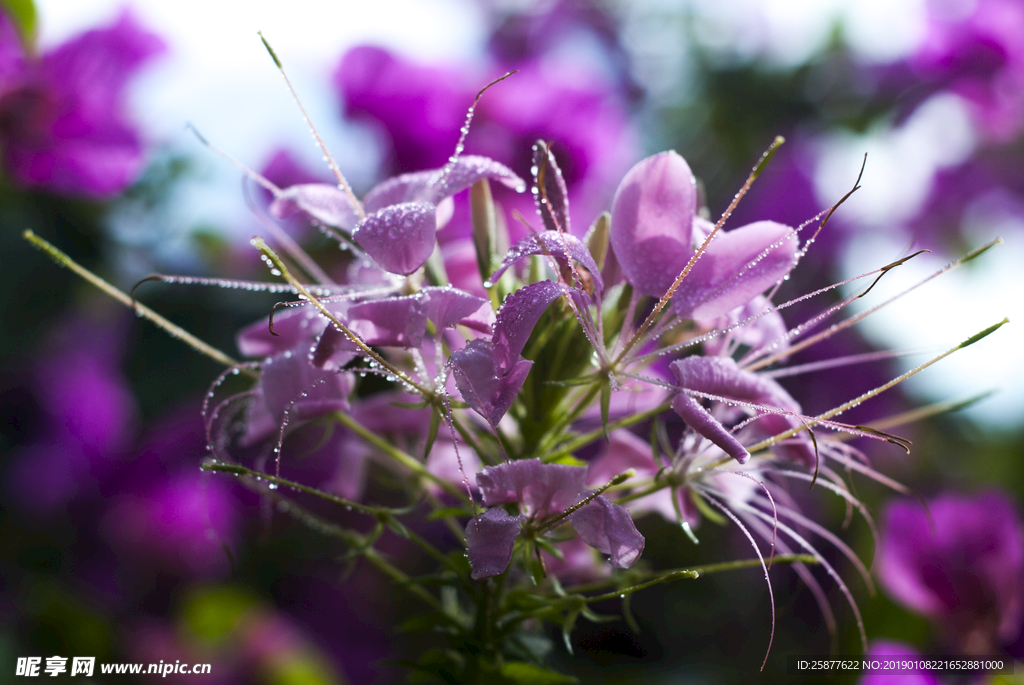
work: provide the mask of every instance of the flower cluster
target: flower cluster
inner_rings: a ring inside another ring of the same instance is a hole
[[[219,352],[212,356],[231,365],[212,386],[203,410],[210,454],[203,468],[246,476],[244,482],[300,521],[344,541],[352,559],[362,559],[398,581],[434,610],[428,623],[465,647],[424,668],[478,675],[542,657],[525,649],[520,637],[540,619],[559,624],[567,634],[592,603],[629,594],[650,584],[699,575],[695,569],[660,571],[633,519],[651,510],[677,523],[690,539],[703,518],[734,523],[749,541],[755,557],[739,564],[767,569],[778,552],[809,586],[831,628],[833,612],[809,563],[822,566],[847,597],[866,641],[852,593],[812,538],[830,543],[872,583],[864,564],[841,539],[803,513],[787,482],[817,483],[869,517],[843,473],[855,472],[891,485],[845,437],[877,439],[905,446],[905,440],[875,428],[841,423],[834,418],[946,355],[839,406],[808,413],[779,379],[883,358],[858,356],[787,367],[782,364],[799,351],[843,332],[863,316],[822,326],[874,284],[790,328],[779,311],[856,279],[774,305],[773,300],[815,239],[800,232],[832,214],[824,212],[797,228],[766,220],[726,230],[725,222],[782,141],[776,140],[717,224],[706,220],[694,175],[681,155],[668,151],[643,159],[625,174],[607,206],[581,238],[572,228],[568,186],[550,142],[539,141],[532,146],[530,189],[537,220],[518,217],[529,233],[513,244],[489,187],[492,181],[522,193],[528,186],[512,169],[487,157],[463,154],[475,102],[454,152],[442,167],[387,178],[359,199],[328,154],[338,184],[302,183],[282,188],[243,167],[273,197],[267,211],[276,220],[306,219],[344,248],[336,263],[324,269],[282,232],[252,241],[273,273],[287,284],[157,277],[297,295],[237,335],[238,349],[253,361],[237,363]],[[468,190],[477,273],[473,287],[455,287],[439,238],[450,222],[452,197]],[[409,577],[376,547],[385,529],[412,543],[443,569],[428,584]],[[374,520],[373,529],[334,522],[320,511],[323,500]],[[879,278],[903,259],[857,278]],[[947,352],[972,344],[998,324]],[[285,499],[281,485],[300,493]],[[446,587],[438,600],[431,583]]]

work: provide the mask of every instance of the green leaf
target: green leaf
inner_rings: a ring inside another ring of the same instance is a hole
[[[492,273],[492,262],[496,239],[496,215],[492,195],[486,178],[473,184],[470,194],[473,242],[476,253],[477,262],[482,281],[488,281]]]
[[[610,228],[610,212],[604,212],[597,219],[591,227],[584,239],[586,245],[591,255],[594,259],[599,269],[603,269],[605,264],[609,244]]]
[[[602,426],[606,441],[610,442],[608,427],[610,409],[611,387],[610,382],[606,382],[601,385],[600,394],[600,406]]]
[[[0,4],[7,10],[7,14],[13,19],[22,40],[27,49],[31,49],[34,44],[38,19],[38,13],[32,0],[0,0]]]
[[[563,455],[551,460],[546,463],[559,464],[573,466],[584,466],[582,467],[590,466],[588,462],[579,459],[571,455]]]
[[[507,685],[560,685],[578,683],[578,679],[574,677],[549,669],[521,662],[506,662],[499,667],[499,674]]]
[[[428,458],[437,436],[441,418],[440,410],[435,407],[432,411],[427,439],[424,452],[424,462]]]
[[[465,509],[457,507],[451,507],[435,510],[427,515],[427,520],[432,521],[438,520],[450,516],[466,516],[467,514]]]

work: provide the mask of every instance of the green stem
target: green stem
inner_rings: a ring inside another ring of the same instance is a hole
[[[598,439],[604,438],[606,430],[602,427],[580,435],[561,446],[554,451],[550,451],[540,457],[543,462],[548,463],[562,456],[568,455]],[[607,426],[609,432],[617,428],[626,427],[645,421],[667,411],[670,407],[670,403],[664,403],[652,409],[611,422]]]
[[[239,367],[239,362],[178,326],[151,309],[137,302],[127,294],[82,266],[56,247],[30,230],[25,230],[22,237],[43,251],[58,264],[67,268],[114,299],[131,308],[139,315],[145,317],[172,336],[181,340],[199,352],[228,367]],[[252,369],[240,368],[241,372],[252,377],[259,377]]]
[[[332,414],[337,420],[370,443],[421,477],[427,479],[436,484],[448,493],[467,505],[471,504],[466,494],[462,492],[454,485],[430,473],[423,464],[414,457],[396,447],[380,436],[364,427],[345,412],[338,411]]]

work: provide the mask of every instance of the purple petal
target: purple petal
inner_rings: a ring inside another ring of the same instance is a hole
[[[439,169],[408,173],[387,179],[370,190],[363,199],[364,205],[367,212],[375,212],[387,207],[407,202],[423,201],[430,186],[430,180],[439,178]]]
[[[376,186],[365,196],[364,201],[367,212],[372,212],[401,203],[416,202],[429,202],[435,204],[458,193],[482,178],[492,178],[511,188],[520,188],[524,183],[517,175],[505,166],[486,157],[468,155],[460,157],[444,183],[441,182],[443,169],[428,170],[403,174],[387,180]]]
[[[305,420],[322,416],[338,411],[348,411],[349,405],[347,398],[353,387],[353,380],[350,373],[326,372],[313,366],[307,352],[303,351],[304,345],[294,352],[286,352],[273,357],[262,365],[259,383],[266,407],[274,421],[279,423],[283,420],[284,412],[290,407],[289,416],[291,420]]]
[[[427,307],[427,316],[439,329],[463,325],[483,333],[491,333],[495,315],[489,301],[453,287],[428,287],[420,291],[428,296]]]
[[[664,294],[685,266],[693,252],[691,241],[692,221],[696,208],[696,189],[693,175],[684,159],[673,151],[658,154],[641,161],[628,172],[618,187],[613,201],[610,231],[610,242],[616,258],[628,281],[642,293],[658,297]]]
[[[358,208],[354,207],[348,194],[335,185],[320,183],[306,183],[288,187],[270,204],[269,211],[277,219],[286,219],[298,211],[304,211],[323,224],[340,228],[350,232],[359,220]]]
[[[471,576],[474,580],[501,574],[507,567],[510,561],[515,541],[519,534],[524,516],[520,515],[513,517],[499,507],[487,511],[478,517],[469,521],[465,531],[468,555],[472,569]]]
[[[748,452],[738,440],[718,421],[693,398],[689,396],[684,392],[680,392],[672,399],[672,407],[686,423],[691,428],[718,446],[741,464],[746,463],[750,456]]]
[[[274,336],[270,333],[269,322],[266,318],[244,327],[237,335],[236,342],[242,355],[249,357],[262,357],[275,355],[295,348],[300,342],[316,340],[327,324],[327,320],[310,304],[283,309],[274,316]],[[332,303],[332,307],[338,307],[338,313],[344,310],[336,303]]]
[[[407,275],[413,273],[425,263],[435,247],[436,227],[436,206],[428,202],[394,204],[370,214],[356,226],[352,236],[380,266],[391,273]]]
[[[628,512],[621,506],[613,503],[603,496],[599,496],[572,514],[569,519],[579,535],[587,544],[605,554],[610,554],[610,564],[617,568],[629,568],[640,556],[644,550],[645,540],[637,530]]]
[[[431,188],[431,196],[438,201],[443,198],[450,197],[472,185],[477,181],[486,178],[496,180],[505,186],[521,192],[525,189],[525,184],[521,178],[504,165],[490,158],[476,155],[465,155],[459,157],[444,183]]]
[[[761,221],[730,231],[717,234],[674,295],[672,301],[673,310],[681,316],[694,319],[710,319],[725,315],[732,309],[745,305],[787,275],[794,265],[799,243],[796,232],[792,228],[770,221]]]
[[[597,458],[589,464],[586,482],[592,486],[603,485],[615,476],[633,468],[639,477],[653,477],[660,468],[654,458],[650,444],[625,429],[614,429],[609,435],[608,441]]]
[[[520,355],[534,328],[549,304],[563,294],[562,286],[553,281],[541,281],[523,287],[510,295],[498,310],[493,336],[495,365],[498,373],[503,374],[520,359]]]
[[[593,278],[596,292],[603,292],[604,284],[600,270],[586,246],[577,238],[570,234],[546,231],[525,237],[510,249],[499,268],[493,273],[490,280],[495,283],[507,269],[525,257],[539,254],[550,255],[564,268],[568,265],[566,253],[584,266]]]
[[[799,404],[774,380],[740,369],[733,359],[724,357],[690,356],[672,363],[671,368],[678,382],[681,387],[706,393],[763,404],[767,404],[796,412],[800,410]]]
[[[537,210],[547,230],[571,233],[568,203],[568,193],[562,173],[555,160],[554,156],[543,141],[539,141],[533,145],[533,168],[537,170],[534,179],[535,183],[532,190]],[[544,169],[543,186],[544,196],[540,191],[540,171]]]
[[[370,345],[402,347],[415,347],[419,345],[426,328],[427,310],[425,299],[419,296],[385,298],[355,305],[348,310],[349,328],[365,342]]]
[[[494,347],[490,341],[478,339],[471,341],[464,347],[451,355],[451,362],[457,386],[464,400],[494,427],[508,410],[525,381],[533,362],[521,359],[506,373],[499,375],[495,367],[494,356]]]
[[[358,346],[344,333],[334,325],[330,323],[324,330],[317,342],[312,355],[311,362],[314,367],[328,371],[335,371],[343,367],[356,356],[359,350]]]
[[[698,356],[691,356],[672,363],[671,368],[680,387],[736,400],[775,407],[788,413],[766,413],[750,426],[756,432],[772,436],[804,425],[796,415],[800,412],[800,405],[775,381],[741,369],[731,358]],[[711,440],[742,464],[750,456],[735,438],[695,400],[681,392],[673,401],[673,407],[694,430]],[[811,439],[797,437],[786,443],[775,447],[776,452],[788,459],[798,461],[811,469],[817,460]]]
[[[587,468],[555,464],[542,464],[538,458],[514,461],[487,468],[477,475],[477,482],[485,505],[490,506],[503,503],[520,502],[529,515],[542,516],[565,509],[582,499]]]

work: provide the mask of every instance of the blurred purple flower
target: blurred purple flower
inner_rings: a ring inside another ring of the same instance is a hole
[[[136,180],[144,165],[144,148],[135,129],[126,122],[124,90],[128,80],[145,62],[166,49],[161,38],[143,29],[126,9],[111,26],[86,32],[35,60],[18,53],[22,47],[8,17],[0,12],[0,138],[3,144],[6,169],[20,186],[101,199],[113,196]]]
[[[588,223],[603,208],[604,192],[614,186],[636,151],[637,143],[626,112],[624,99],[609,82],[581,63],[561,61],[556,68],[535,58],[493,66],[486,75],[518,68],[520,73],[490,91],[480,102],[466,149],[506,164],[523,177],[529,176],[531,146],[538,138],[555,143],[569,186],[570,195]],[[391,173],[443,165],[457,137],[452,133],[462,121],[466,105],[487,77],[462,68],[419,65],[376,47],[361,46],[345,54],[334,77],[348,116],[379,123],[384,144],[390,147]],[[531,215],[530,199],[499,191],[497,197],[507,210],[517,209],[527,216]],[[511,225],[515,237],[522,235],[522,228]]]
[[[229,569],[229,560],[223,545],[233,540],[237,525],[237,513],[233,496],[225,483],[190,469],[156,481],[148,487],[124,492],[114,500],[103,519],[102,526],[115,549],[156,566],[163,571],[201,577],[222,575]]]
[[[999,645],[1015,639],[1019,631],[1024,610],[1024,529],[1017,508],[1003,495],[995,491],[975,496],[943,495],[928,503],[935,529],[930,525],[927,512],[915,502],[894,502],[883,513],[883,525],[878,554],[878,574],[881,583],[898,602],[932,619],[952,645],[966,654],[997,654]]]
[[[21,448],[14,457],[6,481],[12,497],[27,509],[39,514],[50,513],[91,488],[107,476],[131,439],[137,411],[134,397],[120,370],[124,327],[103,317],[97,322],[93,317],[79,316],[61,322],[41,348],[32,374],[33,389],[44,415],[43,437]]]
[[[923,77],[940,81],[945,88],[963,97],[972,106],[979,128],[996,142],[1006,142],[1019,134],[1024,126],[1024,42],[1020,39],[1024,31],[1024,6],[1016,0],[980,0],[974,4],[933,2],[928,3],[926,37],[910,64]]]

